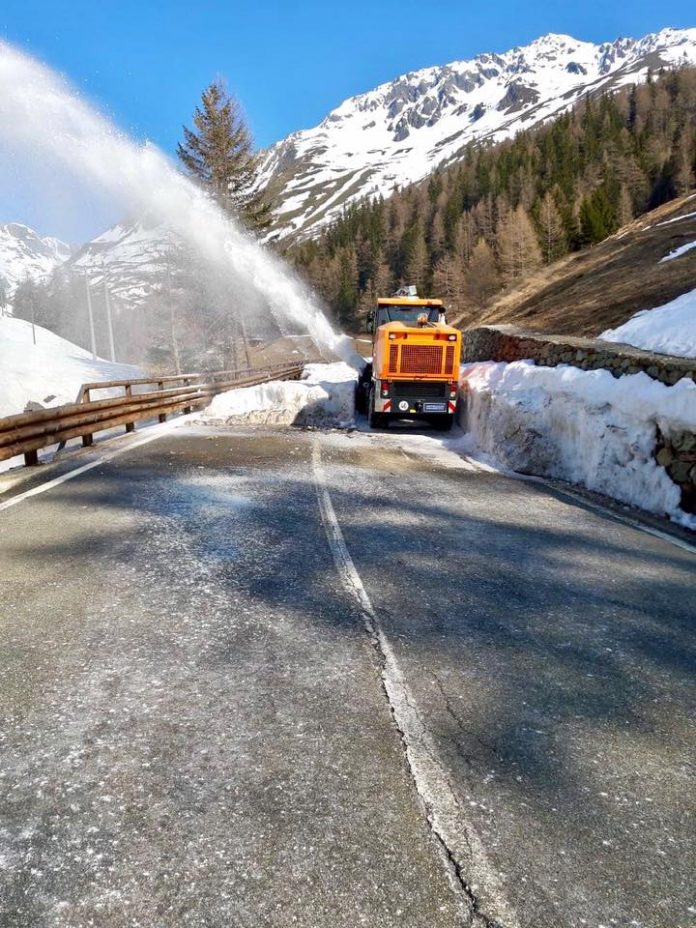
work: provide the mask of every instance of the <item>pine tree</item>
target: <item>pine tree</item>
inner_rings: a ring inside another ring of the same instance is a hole
[[[583,200],[580,209],[581,236],[584,242],[592,244],[602,241],[616,230],[617,226],[616,212],[613,208],[609,194],[604,184],[591,195]]]
[[[251,229],[258,231],[267,228],[271,221],[270,206],[263,193],[252,190],[258,171],[258,160],[253,151],[252,138],[237,100],[229,94],[223,82],[217,79],[206,88],[202,95],[200,106],[196,108],[193,119],[194,129],[183,127],[184,140],[177,145],[177,154],[188,174],[202,184],[225,212],[238,217]]]

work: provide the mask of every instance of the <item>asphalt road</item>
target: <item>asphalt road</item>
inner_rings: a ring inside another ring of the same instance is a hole
[[[280,431],[223,432],[180,429],[2,511],[2,502],[52,475],[39,474],[0,497],[0,920],[1,928],[179,928],[310,928],[494,926],[529,928],[673,928],[694,925],[694,686],[695,554],[546,487],[479,470],[459,458],[407,438]]]

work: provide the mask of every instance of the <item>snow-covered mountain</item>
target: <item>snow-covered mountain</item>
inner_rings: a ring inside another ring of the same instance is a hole
[[[280,192],[275,236],[294,234],[305,238],[336,217],[347,203],[378,194],[388,195],[393,188],[420,180],[442,164],[456,160],[471,141],[499,141],[542,122],[572,106],[582,95],[644,80],[648,70],[696,63],[696,28],[681,30],[669,29],[638,39],[622,38],[599,45],[556,34],[545,35],[529,45],[498,54],[482,54],[473,59],[411,72],[364,94],[346,100],[314,128],[296,132],[267,150],[263,158],[259,186],[270,184]]]
[[[72,252],[71,246],[55,238],[43,237],[25,225],[12,223],[0,224],[0,286],[4,291],[6,298],[10,299],[17,285],[27,278],[37,281],[48,277],[54,269],[68,259]]]
[[[167,263],[176,244],[162,225],[144,217],[139,220],[117,224],[80,248],[66,267],[74,273],[87,274],[93,285],[102,284],[105,274],[111,295],[126,305],[135,306],[141,303],[156,290],[161,290],[166,278]]]

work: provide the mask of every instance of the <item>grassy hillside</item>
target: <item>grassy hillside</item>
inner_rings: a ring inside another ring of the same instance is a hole
[[[663,263],[662,259],[681,246],[696,241],[696,193],[674,201],[644,215],[601,243],[566,257],[536,272],[518,286],[502,294],[476,319],[475,323],[512,323],[536,330],[563,334],[596,335],[608,328],[620,325],[638,311],[662,305],[696,287],[696,249]]]

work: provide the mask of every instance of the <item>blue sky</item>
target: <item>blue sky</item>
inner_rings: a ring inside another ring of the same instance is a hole
[[[313,125],[346,97],[366,90],[405,71],[520,45],[546,32],[566,32],[591,41],[610,40],[620,35],[640,35],[668,26],[696,26],[694,0],[673,0],[668,7],[645,0],[586,0],[582,3],[514,2],[507,0],[469,2],[442,0],[353,0],[342,2],[257,0],[253,2],[203,0],[0,0],[0,35],[66,74],[73,84],[137,138],[149,138],[171,153],[205,85],[221,74],[242,102],[258,145],[266,145],[296,129]]]
[[[0,5],[0,34],[65,73],[82,91],[95,100],[126,129],[172,150],[204,86],[217,75],[224,75],[243,103],[258,143],[264,146],[295,129],[312,125],[346,97],[368,89],[405,71],[523,44],[546,32],[566,32],[594,42],[624,35],[640,35],[667,26],[696,26],[694,1],[675,0],[667,6],[641,0],[572,3],[524,2],[469,2],[389,0],[339,2],[258,0],[251,2],[204,0],[3,0]]]

